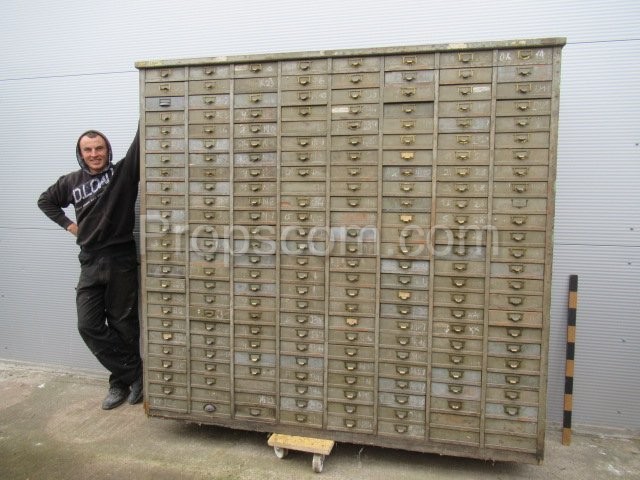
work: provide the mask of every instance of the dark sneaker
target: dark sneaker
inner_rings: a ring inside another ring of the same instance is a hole
[[[128,392],[127,389],[120,386],[111,386],[107,395],[102,403],[102,409],[109,410],[114,408],[122,404],[126,400]]]
[[[143,389],[143,378],[141,375],[130,387],[130,391],[127,398],[127,402],[132,405],[136,404],[142,399]]]

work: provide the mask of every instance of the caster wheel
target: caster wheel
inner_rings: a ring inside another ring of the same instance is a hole
[[[321,473],[323,469],[324,459],[325,456],[320,454],[314,454],[312,462],[312,468],[315,473]]]
[[[280,447],[274,447],[274,452],[277,458],[281,459],[285,458],[288,454],[289,453],[288,449],[287,449]]]

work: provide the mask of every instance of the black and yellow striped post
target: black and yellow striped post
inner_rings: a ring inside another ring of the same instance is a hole
[[[571,428],[573,401],[573,387],[574,365],[575,350],[576,330],[577,302],[578,275],[570,275],[569,280],[569,295],[568,308],[567,331],[566,359],[565,370],[564,412],[563,417],[563,422],[562,445],[569,445],[571,441]]]

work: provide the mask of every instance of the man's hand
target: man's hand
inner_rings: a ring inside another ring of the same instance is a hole
[[[77,237],[78,227],[76,223],[72,223],[67,227],[67,231],[74,235],[76,237]]]

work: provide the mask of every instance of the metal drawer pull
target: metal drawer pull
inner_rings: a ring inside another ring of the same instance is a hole
[[[462,364],[464,361],[464,357],[459,355],[450,355],[449,358],[451,363],[458,365]]]
[[[451,310],[451,315],[455,318],[460,319],[465,317],[466,316],[466,312],[463,310]]]
[[[507,328],[507,334],[513,338],[517,338],[521,336],[522,334],[522,329],[520,328]]]
[[[360,264],[360,263],[359,259],[350,259],[348,260],[347,261],[347,265],[350,267],[354,268],[359,266]]]
[[[309,345],[305,343],[299,343],[297,344],[296,345],[296,349],[301,352],[305,352],[308,351],[309,347]]]
[[[412,278],[409,276],[399,276],[398,279],[398,283],[402,285],[408,285],[412,282]]]
[[[345,310],[350,313],[354,313],[358,311],[359,309],[359,305],[355,304],[346,304],[345,306]]]
[[[510,296],[512,297],[508,297],[508,300],[509,304],[516,306],[518,306],[523,305],[524,301],[524,297],[520,297]]]
[[[473,61],[474,57],[474,53],[472,52],[459,52],[458,55],[458,60],[462,63],[469,63]]]
[[[253,118],[258,118],[262,117],[263,113],[264,112],[260,109],[253,109],[251,110],[250,111],[250,116]]]
[[[507,317],[510,321],[515,322],[520,322],[523,318],[523,314],[518,312],[509,312],[507,315]]]
[[[460,288],[465,286],[467,282],[467,279],[463,278],[455,278],[455,277],[451,279],[453,286]]]
[[[529,101],[523,101],[521,102],[514,102],[514,105],[516,109],[521,111],[525,111],[531,108],[531,102]]]
[[[304,71],[309,69],[311,66],[312,62],[310,61],[299,61],[298,63],[298,67],[299,69]]]
[[[260,212],[251,212],[250,215],[250,219],[253,220],[259,220],[261,217],[262,213]]]
[[[471,120],[466,118],[462,118],[457,120],[457,125],[458,127],[467,128],[471,126]]]
[[[299,212],[297,215],[298,220],[301,221],[305,221],[309,220],[310,216],[310,214],[303,212]]]
[[[297,329],[296,332],[297,337],[300,338],[306,338],[308,335],[308,330],[304,329]]]
[[[411,223],[414,219],[414,215],[410,214],[403,214],[399,215],[399,220],[403,223]]]
[[[251,64],[250,67],[249,66],[251,72],[256,73],[261,71],[262,69],[262,65],[260,64]]]
[[[298,300],[297,302],[296,300],[296,307],[300,309],[304,309],[308,308],[309,304],[310,303],[306,301],[302,301]]]
[[[526,224],[527,220],[527,217],[525,216],[512,216],[511,219],[511,223],[512,223],[519,226]]]
[[[346,318],[345,319],[345,323],[349,326],[354,327],[352,326],[357,326],[359,323],[359,319],[357,318],[352,317],[348,317]]]
[[[352,428],[356,427],[356,420],[352,419],[344,419],[344,426],[348,428]]]
[[[396,366],[396,372],[400,375],[404,375],[408,374],[410,370],[409,367],[403,366]]]
[[[402,300],[406,300],[410,299],[412,295],[411,292],[405,291],[399,291],[398,294],[398,298]]]
[[[308,358],[304,357],[296,357],[296,364],[301,367],[309,365],[308,364]]]
[[[414,121],[401,121],[401,127],[405,129],[411,129],[415,128],[416,122]]]
[[[261,284],[250,284],[249,289],[253,292],[257,292],[261,290]]]
[[[357,363],[353,362],[345,361],[344,363],[346,371],[355,371],[357,368]]]
[[[350,91],[349,95],[351,99],[355,100],[361,97],[362,96],[362,92],[359,90],[353,90],[351,91]]]
[[[396,357],[401,360],[405,360],[409,359],[410,355],[410,353],[405,351],[397,351],[396,353]]]
[[[261,416],[262,412],[262,409],[256,408],[250,408],[249,412],[251,416],[256,417]]]
[[[298,79],[298,83],[303,86],[306,86],[310,84],[311,82],[311,77],[309,76],[299,76]]]
[[[298,110],[298,114],[301,116],[307,116],[311,114],[311,107],[300,107]]]
[[[408,65],[413,65],[417,63],[417,57],[415,56],[403,56],[402,63]]]
[[[355,341],[357,340],[359,336],[357,332],[346,332],[345,334],[345,338],[349,341]]]
[[[166,395],[170,395],[174,393],[174,388],[169,386],[164,386],[163,389],[163,393]]]
[[[165,341],[169,341],[173,340],[173,333],[169,332],[163,332],[162,335],[162,339]]]
[[[308,176],[311,172],[311,170],[307,168],[303,168],[297,170],[298,175],[302,177]]]
[[[353,376],[345,376],[344,379],[346,384],[351,385],[355,385],[357,382],[357,377]]]
[[[452,349],[459,351],[464,349],[465,345],[465,341],[457,340],[450,340],[450,345]],[[455,332],[458,333],[460,332]]]
[[[516,248],[510,248],[509,251],[510,255],[515,258],[521,258],[525,257],[526,253],[526,249]]]
[[[159,106],[162,107],[170,107],[171,105],[171,98],[169,97],[163,97],[159,99]]]
[[[216,117],[216,111],[206,111],[203,113],[203,117],[208,120],[211,120]]]
[[[171,368],[173,365],[172,361],[168,360],[163,360],[162,365],[163,368]]]
[[[462,407],[462,402],[450,400],[449,399],[448,404],[449,408],[453,410],[460,410]]]
[[[297,257],[296,262],[299,265],[303,266],[308,264],[309,260],[307,257]]]
[[[506,348],[509,353],[520,353],[522,350],[522,346],[518,344],[510,344],[506,345]]]
[[[251,326],[250,331],[251,334],[256,335],[260,334],[262,330],[262,327],[260,326]]]
[[[249,97],[250,102],[254,103],[258,103],[261,102],[262,98],[262,94],[251,94]]]
[[[406,72],[402,74],[402,79],[407,82],[411,82],[417,78],[416,74],[412,72]]]
[[[415,157],[415,152],[400,152],[400,156],[402,160],[410,161],[414,159]]]
[[[254,125],[256,124],[250,126],[250,132],[256,134],[262,131],[262,126],[260,125]]]
[[[249,304],[252,306],[256,307],[261,305],[261,300],[257,298],[253,298],[249,300]]]
[[[398,305],[397,308],[398,313],[403,315],[407,315],[411,313],[412,309],[409,307],[402,306]]]
[[[456,142],[461,145],[466,145],[470,143],[471,141],[471,136],[467,135],[456,135]]]
[[[408,416],[408,411],[404,410],[395,410],[394,413],[395,417],[402,420],[406,420]]]
[[[408,425],[396,424],[394,426],[395,431],[400,434],[402,434],[407,433],[408,429]]]
[[[298,92],[298,99],[301,101],[306,101],[310,99],[311,98],[311,94],[308,92]]]
[[[261,183],[258,183],[254,184],[250,184],[250,190],[253,192],[257,192],[262,190],[263,186]]]
[[[504,407],[504,411],[507,415],[512,416],[518,416],[519,414],[519,407],[517,406],[513,406],[505,405]]]
[[[520,377],[516,375],[506,375],[505,378],[505,382],[510,385],[516,385],[520,383]]]
[[[451,324],[451,329],[453,332],[454,333],[459,333],[457,334],[464,333],[464,325],[453,324],[452,326]],[[452,340],[453,342],[458,341],[456,340]],[[463,345],[464,347],[464,343],[463,341]]]
[[[352,75],[350,79],[350,82],[354,84],[360,83],[361,82],[363,78],[362,75]]]
[[[254,139],[250,141],[250,146],[253,148],[258,148],[262,145],[262,141],[258,139]]]
[[[409,344],[410,342],[410,338],[408,337],[397,337],[397,341],[399,345],[405,346]]]
[[[461,272],[467,270],[467,263],[454,263],[452,269],[453,267],[453,270]]]
[[[461,385],[449,384],[448,386],[448,390],[450,393],[457,394],[461,394],[463,391],[463,386]]]
[[[164,379],[162,380],[168,382],[173,380],[173,374],[165,373],[162,378]]]
[[[345,398],[352,400],[358,397],[358,393],[357,391],[345,390],[343,393]]]
[[[515,88],[517,93],[526,94],[531,93],[533,89],[531,84],[516,84]]]
[[[461,112],[467,112],[471,111],[472,107],[472,105],[471,103],[463,102],[459,102],[457,105],[457,110]]]
[[[166,355],[172,355],[173,353],[173,348],[165,346],[163,346],[162,353]]]
[[[163,135],[167,135],[171,133],[171,129],[167,127],[162,127],[160,131],[161,134]]]
[[[398,404],[406,405],[409,401],[409,396],[405,395],[395,395],[395,399]]]
[[[514,134],[514,142],[516,143],[525,144],[523,143],[528,143],[530,138],[529,135],[530,134]]]
[[[296,276],[297,276],[298,279],[303,280],[308,279],[309,273],[305,271],[299,271]]]
[[[251,198],[250,201],[250,205],[253,206],[258,206],[262,205],[262,198]]]
[[[297,141],[298,145],[304,147],[308,146],[310,143],[310,139],[305,137],[301,137],[297,139]]]
[[[308,161],[310,158],[309,154],[303,153],[299,153],[297,158],[298,158],[299,161],[304,162]]]
[[[306,295],[309,291],[309,287],[305,286],[298,286],[297,285],[296,290],[299,295]]]
[[[400,139],[402,144],[405,145],[410,145],[415,143],[416,141],[416,136],[414,135],[402,135]]]
[[[461,86],[463,87],[458,87],[458,91],[460,95],[465,96],[471,95],[473,92],[473,87],[469,86]]]
[[[524,265],[518,264],[511,264],[509,267],[510,272],[518,274],[523,273],[525,269]]]
[[[469,190],[469,185],[467,184],[456,184],[455,186],[455,190],[461,193],[465,192]]]
[[[356,146],[362,143],[362,137],[350,137],[349,140],[349,144],[353,146]]]
[[[516,400],[520,398],[520,392],[518,391],[505,390],[504,394],[505,398],[506,398],[513,401]]]
[[[454,216],[454,222],[460,225],[463,225],[468,222],[468,216],[461,216],[457,215],[459,216]]]
[[[359,67],[363,65],[363,59],[361,58],[353,58],[349,60],[349,62],[350,66],[355,68]]]
[[[524,283],[523,281],[511,280],[508,283],[509,288],[516,290],[520,290],[524,287]]]
[[[464,374],[464,371],[454,370],[449,370],[449,376],[452,378],[457,380],[463,378]]]
[[[359,281],[359,274],[351,274],[347,273],[346,276],[347,281],[351,282],[349,283],[354,283]]]
[[[409,97],[414,96],[416,93],[416,88],[405,88],[407,87],[399,89],[402,96]]]
[[[357,297],[359,294],[359,289],[346,289],[346,295],[352,298]]]

